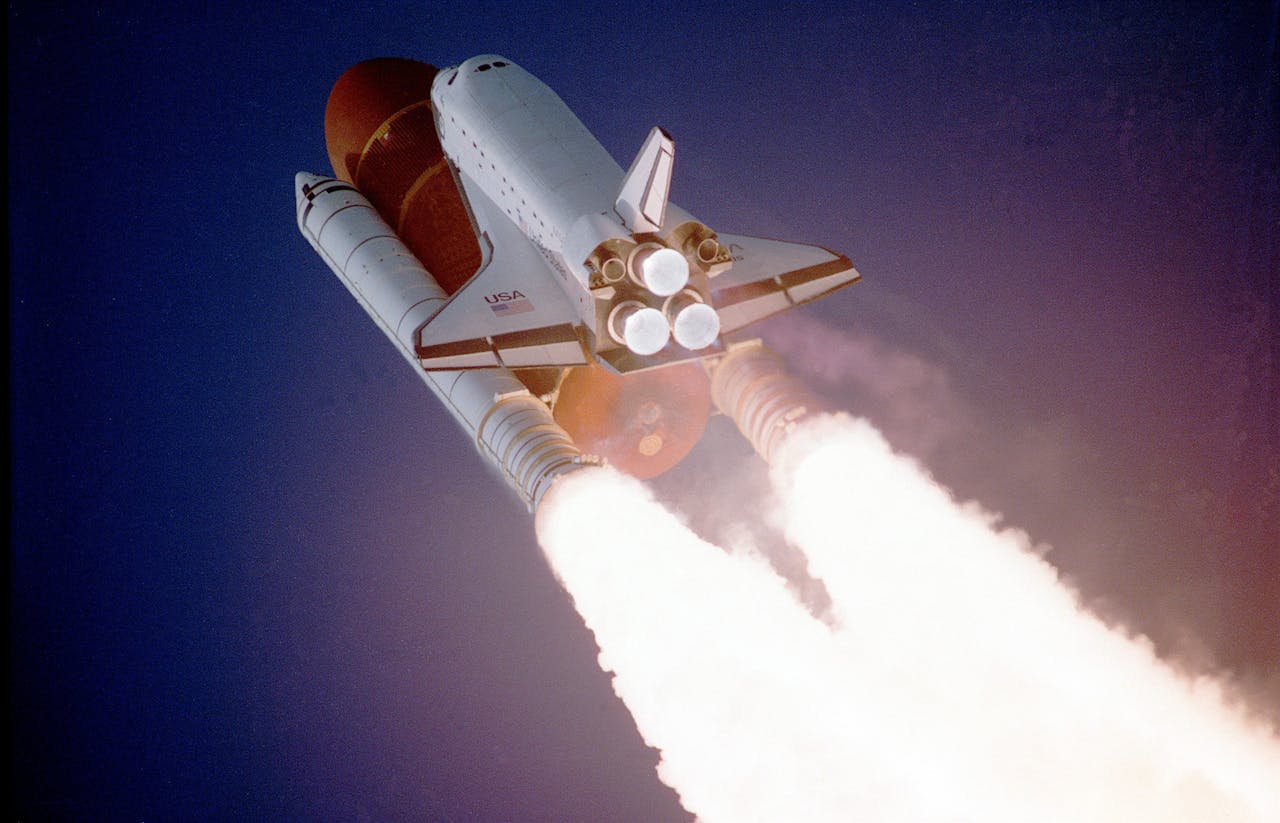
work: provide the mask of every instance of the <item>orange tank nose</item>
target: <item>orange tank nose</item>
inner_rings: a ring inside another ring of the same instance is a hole
[[[400,58],[378,58],[351,66],[335,83],[326,106],[325,129],[327,147],[336,177],[355,184],[448,293],[456,292],[478,269],[482,257],[474,228],[436,134],[430,100],[431,84],[439,70],[427,64]]]
[[[701,437],[710,412],[710,387],[707,375],[699,364],[693,363],[665,367],[622,376],[600,367],[575,367],[567,370],[561,382],[553,412],[555,418],[584,452],[603,457],[618,469],[641,479],[654,477],[672,468],[685,457]]]

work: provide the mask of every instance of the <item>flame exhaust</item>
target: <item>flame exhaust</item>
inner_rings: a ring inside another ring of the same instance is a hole
[[[686,289],[666,299],[663,312],[671,327],[672,336],[680,346],[693,351],[704,349],[714,343],[720,332],[720,323],[718,315],[712,307],[706,304],[701,295],[694,289]]]
[[[1087,612],[1020,532],[999,528],[993,515],[955,500],[911,460],[895,454],[869,423],[843,416],[811,416],[812,403],[762,346],[732,351],[713,375],[715,398],[773,464],[772,476],[787,534],[831,596],[834,627],[820,622],[796,602],[774,570],[757,555],[727,553],[695,536],[636,481],[606,469],[587,468],[558,478],[538,511],[537,532],[547,558],[601,647],[600,660],[646,741],[663,753],[658,773],[701,820],[1266,821],[1280,819],[1280,739],[1227,700],[1217,680],[1184,678],[1154,656],[1149,644],[1112,629]]]
[[[810,572],[827,587],[837,625],[831,640],[860,663],[866,694],[878,709],[908,722],[901,728],[873,722],[864,727],[863,743],[871,748],[897,746],[904,735],[916,742],[930,767],[919,775],[919,787],[948,796],[955,817],[990,820],[1268,820],[1280,817],[1280,739],[1227,700],[1222,684],[1211,678],[1188,679],[1157,658],[1149,642],[1108,626],[1085,610],[1023,533],[998,526],[998,518],[971,503],[959,503],[915,462],[894,452],[869,422],[841,416],[815,418],[796,427],[774,455],[773,482],[782,499],[787,536],[806,553]]]
[[[635,353],[641,355],[651,355],[663,348],[670,338],[670,327],[662,312],[635,300],[625,300],[619,302],[612,308],[608,317],[607,327],[613,339]]]
[[[688,260],[678,251],[650,241],[637,246],[632,250],[628,263],[628,268],[636,284],[659,296],[669,296],[677,293],[688,283],[690,272]]]
[[[782,580],[760,558],[730,555],[698,538],[655,500],[641,482],[607,468],[585,468],[559,479],[537,513],[537,535],[550,564],[599,644],[601,668],[614,674],[613,688],[628,706],[645,741],[663,751],[658,776],[677,791],[685,807],[705,820],[831,820],[831,810],[859,808],[864,789],[849,773],[869,768],[845,688],[857,680],[857,665],[832,645],[826,628],[795,603]]]

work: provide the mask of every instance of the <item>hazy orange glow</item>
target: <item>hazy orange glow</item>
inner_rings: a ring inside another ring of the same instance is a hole
[[[660,777],[677,791],[684,806],[704,820],[1177,820],[1280,820],[1280,740],[1225,701],[1218,682],[1184,679],[1155,657],[1146,643],[1126,636],[1084,612],[1022,533],[1004,530],[977,505],[957,503],[909,459],[892,454],[882,437],[866,422],[838,416],[810,423],[788,441],[772,473],[789,535],[831,595],[834,627],[817,620],[796,602],[774,570],[755,554],[730,554],[699,539],[653,499],[641,483],[607,470],[586,470],[563,477],[538,511],[538,540],[601,648],[600,660],[646,741],[661,751]]]
[[[697,362],[620,375],[600,366],[583,366],[566,369],[559,384],[553,411],[555,418],[584,452],[602,457],[622,472],[643,479],[654,477],[672,468],[686,456],[702,436],[711,408],[710,386],[705,370]]]

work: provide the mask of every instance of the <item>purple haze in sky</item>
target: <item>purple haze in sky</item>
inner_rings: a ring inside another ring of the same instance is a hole
[[[832,405],[866,414],[952,488],[1054,547],[1048,556],[1102,614],[1152,638],[1161,652],[1196,670],[1228,671],[1259,711],[1280,715],[1280,388],[1278,346],[1276,5],[962,3],[749,5],[723,16],[702,4],[641,15],[602,4],[413,4],[395,11],[358,4],[239,5],[220,15],[177,8],[146,14],[127,4],[15,5],[8,7],[11,446],[11,775],[20,819],[656,820],[684,817],[597,663],[594,642],[540,559],[530,519],[295,229],[293,173],[328,170],[321,122],[330,85],[351,63],[386,54],[446,65],[486,51],[511,57],[556,90],[624,167],[655,124],[678,142],[672,199],[716,229],[820,243],[849,255],[866,281],[761,330]],[[736,489],[764,471],[718,419],[688,462],[655,485],[697,519],[717,476]]]

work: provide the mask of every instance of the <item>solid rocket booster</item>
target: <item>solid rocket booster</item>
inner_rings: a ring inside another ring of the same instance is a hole
[[[786,373],[781,358],[757,339],[736,345],[715,365],[712,377],[712,398],[718,409],[732,419],[757,452],[768,462],[772,462],[785,438],[799,422],[821,411],[820,405],[804,387]]]
[[[505,367],[457,371],[425,371],[414,354],[414,332],[441,307],[449,297],[360,192],[340,180],[302,172],[295,177],[298,229],[464,429],[472,435],[480,453],[499,469],[504,479],[533,511],[555,477],[588,462],[566,432],[555,422],[549,409]]]

